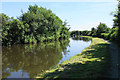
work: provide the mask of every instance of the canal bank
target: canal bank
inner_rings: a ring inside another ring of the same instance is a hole
[[[39,75],[35,78],[96,78],[101,77],[99,78],[105,77],[109,74],[106,73],[108,72],[109,62],[109,44],[103,40],[99,38],[94,38],[86,36],[88,37],[86,38],[91,38],[92,42],[90,46],[86,48],[80,53],[72,57],[68,60],[64,61],[60,64],[59,64],[57,68],[50,70],[47,71],[43,74],[37,74]]]

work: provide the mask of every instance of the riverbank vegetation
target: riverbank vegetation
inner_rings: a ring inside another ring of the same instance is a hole
[[[0,29],[1,32],[2,30],[2,34],[0,34],[0,37],[2,37],[2,39],[0,39],[2,41],[2,45],[10,45],[23,43],[21,44],[30,43],[36,43],[40,42],[51,41],[63,39],[69,38],[69,33],[70,35],[69,29],[67,27],[67,22],[65,21],[66,22],[61,21],[61,19],[53,13],[52,12],[51,10],[41,7],[39,7],[36,5],[34,6],[29,6],[28,11],[26,13],[22,12],[22,15],[16,19],[15,19],[12,17],[10,17],[3,13],[1,14],[0,15],[2,19],[2,23],[0,23],[1,26],[2,24],[2,29]]]
[[[73,56],[70,60],[65,61],[58,65],[58,67],[54,69],[46,71],[44,74],[40,74],[36,77],[39,78],[99,78],[106,77],[107,73],[106,75],[107,69],[109,65],[108,63],[109,59],[108,56],[109,58],[108,52],[109,54],[108,46],[107,42],[106,42],[103,40],[99,38],[96,38],[88,37],[92,39],[92,42],[90,46],[82,51],[81,53],[76,55],[77,56]]]
[[[0,15],[2,19],[2,23],[0,23],[2,27],[1,29],[0,27],[0,41],[2,41],[2,45],[9,46],[7,45],[12,45],[14,50],[16,50],[15,54],[12,54],[11,47],[9,47],[5,48],[6,52],[3,52],[3,61],[8,65],[4,64],[6,67],[3,66],[3,71],[5,71],[7,67],[11,68],[11,70],[16,70],[23,69],[29,72],[30,73],[36,73],[31,75],[33,77],[37,75],[35,74],[38,74],[36,78],[102,78],[107,77],[107,72],[109,65],[109,44],[107,44],[107,42],[99,38],[103,38],[107,40],[115,42],[120,45],[120,4],[119,2],[117,11],[114,14],[114,24],[112,28],[110,28],[104,23],[100,23],[97,27],[97,28],[92,27],[91,31],[72,31],[70,34],[68,26],[66,21],[64,22],[50,10],[42,7],[38,7],[37,5],[31,6],[30,5],[27,12],[22,12],[21,16],[19,16],[16,20],[12,17],[10,17],[3,13],[1,14]],[[80,36],[88,38],[90,38],[85,41],[88,41],[89,39],[93,40],[92,41],[91,45],[87,48],[86,48],[80,53],[75,56],[72,57],[68,60],[64,61],[60,64],[58,64],[60,59],[62,58],[62,54],[57,54],[60,53],[65,52],[66,47],[70,44],[68,39],[70,35],[74,37],[80,38]],[[14,46],[13,44],[20,44],[22,45],[22,46],[18,48]],[[33,43],[44,42],[48,42],[51,41],[51,43],[40,43],[40,47],[39,45]],[[6,74],[6,73],[2,75],[6,77],[10,75],[10,73]],[[35,45],[24,45],[24,47],[22,44],[28,44],[31,43]],[[44,53],[45,55],[41,57],[40,52]],[[16,57],[16,53],[21,58],[14,58]],[[53,41],[57,41],[61,39],[61,42],[55,42]],[[66,39],[66,42],[63,41],[62,41],[62,39]],[[42,57],[45,62],[41,61]],[[49,67],[43,67],[47,65]],[[33,68],[33,71],[31,71],[31,68]],[[56,66],[57,64],[57,68],[54,68]],[[13,66],[13,64],[15,65],[17,66]],[[14,62],[17,61],[19,62]]]

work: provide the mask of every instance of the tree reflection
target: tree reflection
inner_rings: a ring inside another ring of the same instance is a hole
[[[28,73],[30,78],[32,78],[38,74],[39,73],[43,73],[45,71],[55,67],[59,62],[62,58],[62,52],[65,51],[67,46],[68,46],[69,42],[69,40],[65,40],[60,42],[59,41],[42,43],[36,44],[29,44],[23,45],[24,44],[15,45],[11,46],[13,47],[4,47],[3,45],[2,50],[2,72],[3,70],[2,74],[3,78],[8,78],[6,77],[11,76],[11,72],[15,72],[16,70],[16,72],[20,70],[22,70],[22,72],[26,72]],[[16,78],[15,76],[14,78]]]
[[[90,41],[91,39],[90,38],[82,37],[75,37],[71,39],[76,40],[82,40],[86,42]]]

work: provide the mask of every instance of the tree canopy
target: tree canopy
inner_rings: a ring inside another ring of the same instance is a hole
[[[2,44],[5,45],[9,45],[17,43],[34,43],[44,41],[48,41],[55,40],[64,39],[69,37],[69,29],[65,26],[67,25],[66,22],[64,22],[49,9],[43,8],[44,7],[39,7],[36,5],[32,6],[30,5],[27,12],[26,13],[22,13],[22,15],[16,19],[12,18],[14,17],[10,17],[4,14],[0,14],[2,17]]]
[[[113,20],[114,21],[114,25],[113,28],[116,28],[117,30],[116,33],[114,33],[116,36],[115,35],[116,38],[115,41],[117,41],[119,43],[120,42],[120,1],[118,1],[118,7],[117,7],[117,11],[115,12],[115,14],[114,14],[114,19]],[[117,29],[118,28],[118,29]]]
[[[97,28],[96,34],[99,38],[101,34],[102,33],[108,33],[109,31],[109,29],[106,24],[100,22],[100,23]]]

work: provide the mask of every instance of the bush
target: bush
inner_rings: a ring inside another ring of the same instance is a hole
[[[109,33],[101,33],[101,37],[107,40],[109,40]]]
[[[118,27],[114,28],[112,28],[112,29],[108,36],[110,40],[111,41],[112,41],[116,42],[117,40],[118,31]]]
[[[29,6],[28,10],[27,12],[22,14],[18,19],[11,18],[8,16],[4,14],[0,14],[1,17],[2,15],[2,36],[1,35],[0,33],[0,37],[2,37],[2,46],[3,45],[10,45],[20,43],[24,43],[22,44],[29,43],[34,43],[39,42],[48,41],[52,39],[53,40],[58,40],[61,36],[61,39],[69,38],[69,30],[66,26],[68,25],[64,22],[62,22],[60,18],[53,13],[52,12],[51,10],[41,7],[39,7],[37,5],[33,6]],[[0,24],[1,26],[1,22]]]

